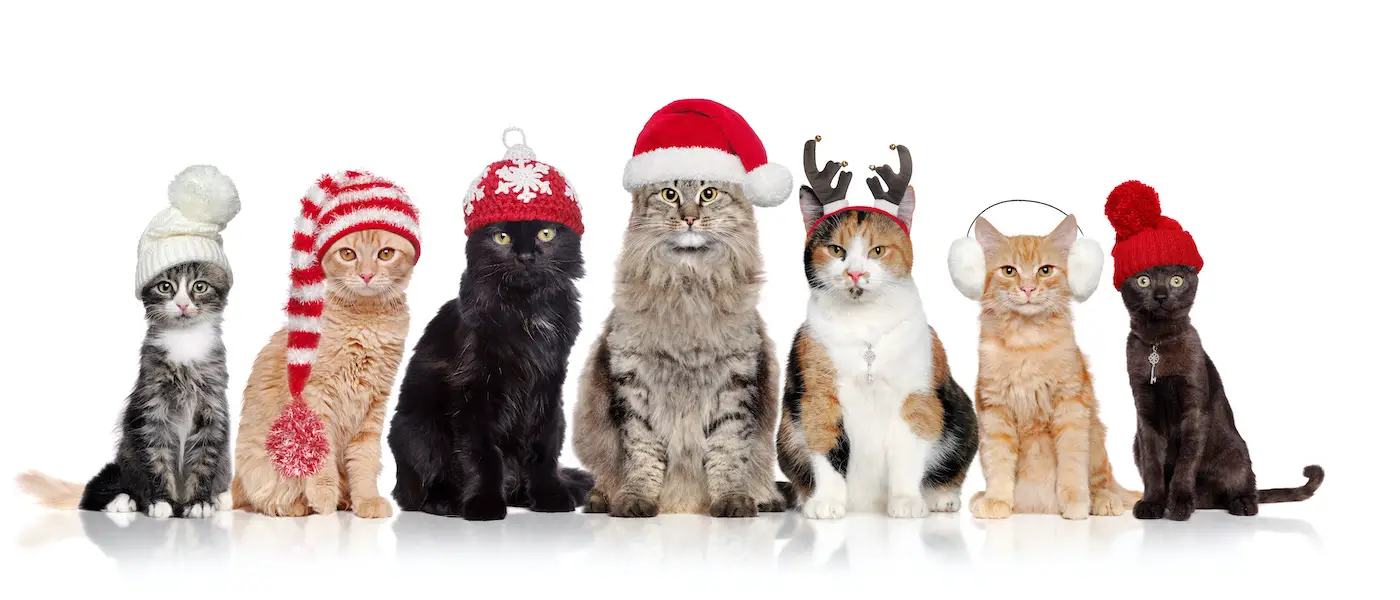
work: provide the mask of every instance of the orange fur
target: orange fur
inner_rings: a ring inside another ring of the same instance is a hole
[[[836,375],[835,368],[821,347],[804,333],[797,339],[797,352],[806,391],[801,400],[801,424],[806,442],[807,452],[826,453],[835,446],[840,435],[841,408],[837,396]]]
[[[1093,515],[1119,515],[1141,495],[1122,488],[1113,477],[1104,446],[1105,434],[1086,361],[1075,341],[1069,307],[1071,297],[1065,272],[1067,246],[1054,236],[1002,236],[984,222],[978,222],[978,239],[987,253],[988,276],[982,302],[979,374],[976,393],[980,435],[980,455],[988,489],[974,496],[970,511],[978,518],[1005,518],[1014,512],[1058,514],[1075,520]],[[1040,271],[1046,264],[1051,267],[1049,274]]]
[[[303,397],[321,419],[332,450],[325,466],[315,475],[302,479],[283,479],[269,463],[264,448],[268,428],[291,399],[286,372],[286,330],[277,331],[256,358],[245,392],[235,452],[236,471],[232,486],[234,506],[276,516],[297,516],[348,509],[363,518],[383,518],[392,515],[392,504],[378,493],[377,480],[381,465],[381,437],[386,405],[402,356],[409,323],[404,291],[412,275],[413,247],[401,236],[378,230],[356,232],[336,242],[321,261],[327,277],[327,296],[322,337]],[[340,251],[346,248],[355,250],[355,259],[346,261]],[[380,259],[381,249],[394,249],[392,258]]]

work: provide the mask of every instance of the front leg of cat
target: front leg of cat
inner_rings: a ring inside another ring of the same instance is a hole
[[[454,417],[454,443],[453,454],[458,458],[456,467],[450,473],[463,493],[461,514],[464,519],[472,521],[488,521],[505,519],[507,512],[507,504],[504,488],[504,460],[491,432],[494,422],[480,412],[462,411]],[[486,407],[491,406],[483,399],[472,399],[468,401],[468,407]]]
[[[1006,405],[984,397],[979,388],[977,409],[979,429],[979,454],[986,483],[986,493],[975,496],[969,510],[975,518],[1003,519],[1011,516],[1013,508],[1019,437],[1012,415]]]
[[[659,512],[659,500],[666,467],[665,445],[647,420],[635,411],[629,411],[621,428],[621,439],[624,462],[623,482],[616,496],[610,499],[609,514],[615,517],[655,517]]]
[[[833,467],[827,456],[813,452],[810,456],[814,484],[812,494],[801,506],[803,515],[810,519],[839,519],[844,517],[846,513],[848,496],[847,484],[844,477]]]
[[[1138,414],[1137,430],[1134,440],[1134,458],[1144,485],[1144,496],[1132,507],[1134,517],[1140,519],[1161,519],[1165,514],[1167,491],[1167,484],[1164,465],[1167,441],[1155,422],[1152,408],[1155,402],[1154,393],[1146,382],[1133,383],[1133,393]]]
[[[351,508],[357,517],[377,519],[393,516],[392,504],[379,493],[377,481],[381,468],[381,452],[382,408],[378,417],[371,415],[358,433],[350,440],[345,451],[345,462]]]
[[[191,433],[187,436],[183,470],[185,476],[184,487],[187,491],[185,503],[175,509],[176,516],[191,518],[212,518],[219,505],[219,496],[229,491],[231,479],[231,464],[227,410],[220,390],[217,396],[199,407],[194,416]]]
[[[556,422],[546,425],[546,431],[540,433],[531,446],[531,455],[525,466],[525,483],[531,511],[538,512],[573,512],[577,507],[575,499],[561,478],[558,463],[558,457],[562,449],[563,435],[563,417],[561,409]]]
[[[709,495],[711,499],[710,514],[714,517],[756,517],[758,513],[757,503],[745,486],[753,479],[754,462],[750,458],[758,453],[752,452],[757,429],[754,416],[741,408],[739,397],[757,394],[757,389],[742,388],[724,393],[721,398],[721,410],[705,425],[706,445],[704,460]]]
[[[146,428],[141,437],[143,460],[138,468],[146,474],[149,494],[145,500],[143,508],[146,515],[152,518],[167,518],[175,516],[175,500],[178,496],[177,463],[178,442],[171,428],[162,423],[158,426]],[[138,507],[143,503],[138,499]]]
[[[1061,517],[1068,519],[1079,520],[1089,517],[1090,501],[1088,465],[1089,461],[1090,397],[1082,390],[1077,390],[1072,393],[1057,394],[1052,409],[1051,418],[1052,432],[1056,455],[1056,491]]]
[[[902,421],[891,426],[891,432],[887,441],[886,456],[888,487],[887,514],[894,518],[921,518],[929,515],[929,508],[922,495],[922,485],[931,444],[917,437]]]
[[[1178,454],[1168,492],[1166,516],[1170,519],[1180,521],[1189,519],[1195,509],[1196,498],[1195,489],[1198,468],[1204,451],[1206,430],[1207,426],[1203,408],[1204,404],[1204,392],[1197,387],[1188,385],[1182,394],[1182,406],[1181,439]]]

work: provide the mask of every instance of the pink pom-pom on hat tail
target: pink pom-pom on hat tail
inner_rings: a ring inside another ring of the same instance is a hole
[[[276,419],[269,431],[266,443],[266,448],[270,462],[284,478],[299,478],[311,476],[318,472],[329,452],[329,445],[318,417],[301,398],[297,397]]]

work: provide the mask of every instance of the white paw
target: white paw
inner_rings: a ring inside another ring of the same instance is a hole
[[[922,498],[905,496],[891,497],[887,505],[887,514],[893,518],[920,518],[925,517],[929,514],[929,510]]]
[[[117,495],[103,510],[110,513],[132,513],[136,511],[136,503],[126,494],[122,493]]]
[[[215,511],[215,505],[211,503],[201,503],[192,504],[186,508],[185,518],[208,518],[213,516]]]
[[[215,510],[222,512],[232,511],[232,501],[230,492],[225,492],[218,495],[216,499],[216,505]]]
[[[149,505],[147,511],[147,515],[152,518],[158,518],[162,519],[171,517],[173,513],[171,505],[165,501],[159,501]]]
[[[925,493],[926,502],[929,510],[935,512],[957,512],[961,507],[961,497],[959,492],[948,490],[934,490]]]
[[[810,519],[835,519],[844,518],[846,511],[846,506],[844,502],[839,500],[827,498],[812,498],[805,502],[802,507],[802,511],[805,516]]]

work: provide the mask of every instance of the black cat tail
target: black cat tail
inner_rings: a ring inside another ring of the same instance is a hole
[[[790,481],[776,481],[775,484],[778,491],[782,497],[785,510],[791,510],[797,506],[798,496],[795,486]]]
[[[577,506],[583,506],[587,501],[588,496],[595,484],[595,477],[590,473],[581,469],[566,467],[560,467],[560,478],[568,489],[570,496]]]
[[[1279,488],[1262,490],[1258,491],[1258,503],[1264,503],[1296,502],[1309,499],[1320,486],[1324,478],[1324,471],[1319,465],[1311,465],[1304,468],[1303,473],[1308,480],[1305,485],[1295,488]]]
[[[69,510],[78,508],[84,492],[84,486],[78,483],[62,480],[34,470],[30,470],[16,477],[16,483],[22,491],[34,497],[40,505],[50,509]]]

